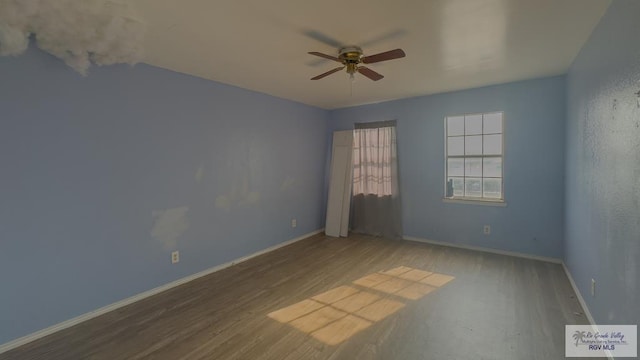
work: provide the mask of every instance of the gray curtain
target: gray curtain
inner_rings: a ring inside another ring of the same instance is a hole
[[[353,194],[351,210],[351,226],[353,232],[374,235],[394,239],[402,239],[401,216],[401,202],[398,177],[398,164],[396,138],[396,121],[384,121],[386,122],[363,123],[356,123],[354,131],[353,168]]]

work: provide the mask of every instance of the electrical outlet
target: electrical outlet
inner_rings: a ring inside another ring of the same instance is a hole
[[[297,221],[294,217],[291,221],[291,226],[292,228],[296,228],[297,226]]]
[[[591,281],[591,296],[594,297],[595,295],[595,289],[596,283],[595,279],[592,278]]]
[[[171,253],[171,260],[172,264],[178,263],[179,261],[179,251],[175,251]]]
[[[490,225],[484,225],[483,232],[485,235],[489,235],[491,233],[491,229]]]

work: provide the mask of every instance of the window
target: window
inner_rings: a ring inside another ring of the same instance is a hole
[[[498,112],[479,114],[472,114],[460,116],[452,116],[445,118],[446,152],[445,191],[445,197],[450,199],[496,201],[502,202],[504,200],[503,193],[503,112]]]

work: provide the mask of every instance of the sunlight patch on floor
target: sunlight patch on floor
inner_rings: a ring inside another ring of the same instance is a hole
[[[351,285],[340,286],[309,298],[287,307],[271,312],[267,316],[275,320],[289,325],[303,332],[328,345],[338,345],[359,332],[395,313],[407,305],[406,300],[418,300],[423,297],[452,281],[455,277],[408,267],[401,266],[389,270],[373,273],[353,281]]]

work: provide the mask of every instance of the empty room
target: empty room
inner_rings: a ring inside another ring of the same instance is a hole
[[[0,0],[0,359],[230,359],[531,360],[637,358],[637,333],[640,311],[640,0],[374,0],[370,1],[218,0]]]

